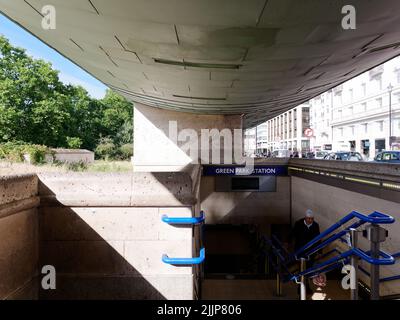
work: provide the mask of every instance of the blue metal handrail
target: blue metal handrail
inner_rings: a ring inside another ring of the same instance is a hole
[[[277,248],[276,247],[271,240],[270,240],[264,236],[262,237],[264,240],[264,241],[268,243],[273,252],[275,256],[275,257],[279,258],[280,262],[280,266],[284,268],[287,273],[291,275],[291,273],[288,268],[286,264],[284,263],[285,259],[285,257],[281,254],[281,250]],[[272,260],[271,261],[271,262],[277,272],[280,271],[276,263]]]
[[[362,221],[358,221],[345,229],[337,233],[332,235],[328,238],[323,241],[318,245],[314,247],[311,247],[307,249],[303,252],[303,257],[306,256],[307,258],[313,254],[324,248],[336,240],[340,240],[344,242],[346,242],[342,237],[352,229],[356,229],[366,223],[366,222]],[[293,258],[297,259],[298,258],[294,255],[293,254]]]
[[[400,275],[394,275],[396,276],[392,276],[381,278],[380,277],[379,282],[387,282],[396,280],[400,280]],[[362,267],[360,266],[359,265],[359,270],[361,271],[368,276],[370,276],[370,273]]]
[[[394,218],[390,216],[376,211],[367,216],[355,211],[353,211],[347,215],[334,224],[319,235],[293,253],[292,257],[296,259],[305,254],[310,255],[307,251],[309,249],[320,241],[325,237],[345,224],[351,220],[355,218],[361,219],[350,227],[358,227],[365,223],[380,224],[390,224],[395,222]],[[342,236],[344,231],[338,233],[342,235],[334,235],[327,239],[322,243],[318,245],[318,250],[324,247],[337,239]],[[313,249],[313,254],[315,251]]]
[[[203,249],[200,249],[200,253],[199,257],[191,258],[171,258],[167,256],[169,255],[164,254],[162,257],[162,261],[167,264],[176,265],[195,265],[200,264],[204,261],[205,257],[205,248],[201,248]]]
[[[400,280],[400,274],[396,275],[382,278],[378,281],[382,282],[385,282],[397,280]],[[335,252],[341,254],[341,253],[342,252],[335,248],[328,252],[323,255],[319,257],[321,259]],[[359,270],[361,271],[368,276],[370,276],[370,273],[361,266],[358,266]],[[400,258],[400,252],[398,252],[390,255],[392,257],[396,260],[396,259]],[[320,274],[318,273],[330,271],[336,269],[337,265],[336,267],[331,268],[328,270],[325,269],[324,271],[319,270],[318,272],[315,272],[315,275]],[[385,253],[382,251],[380,251],[380,256],[385,256]],[[314,274],[307,275],[311,278]],[[367,251],[366,254],[370,254],[370,251]],[[345,241],[345,240],[341,238],[340,240]]]
[[[282,243],[276,235],[272,234],[271,236],[271,240],[272,238],[280,247],[288,256],[290,255],[289,251],[284,247]]]
[[[282,266],[283,267],[287,275],[286,278],[290,278],[292,275],[292,274],[288,269],[287,267],[281,264],[280,267],[272,258],[270,261],[274,269],[277,273],[281,275],[283,274],[282,270]],[[270,259],[272,257],[269,255]],[[281,277],[284,278],[286,277]]]
[[[380,282],[387,282],[396,280],[400,280],[400,274],[398,275],[390,276],[382,278],[379,279]],[[358,266],[359,270],[361,271],[368,276],[370,276],[370,273],[361,266]],[[400,252],[399,252],[390,255],[395,259],[395,260],[399,258],[400,258]],[[380,255],[382,255],[382,251],[380,251]]]
[[[396,275],[394,276],[393,276],[382,278],[378,281],[382,282],[387,282],[391,281],[400,280],[400,275]]]
[[[349,262],[349,258],[344,258],[346,259],[341,260],[336,263],[327,266],[322,269],[313,272],[307,275],[310,278],[312,278],[322,273],[326,273],[333,270],[337,269],[337,268],[346,264]]]
[[[162,221],[168,224],[175,225],[197,225],[203,223],[205,220],[205,215],[203,211],[202,210],[199,217],[168,217],[167,215],[163,215],[161,219],[162,219]]]
[[[380,258],[374,258],[370,256],[365,252],[358,248],[351,248],[351,249],[321,263],[311,267],[307,269],[292,276],[289,280],[297,280],[299,277],[308,275],[313,272],[317,271],[322,272],[321,269],[335,263],[337,263],[342,260],[350,257],[353,255],[355,255],[367,262],[374,265],[390,265],[395,263],[395,259],[390,255],[382,251],[381,252],[382,259]]]
[[[199,217],[168,217],[167,215],[163,215],[161,218],[163,222],[172,225],[189,225],[193,226],[203,224],[205,221],[205,215],[202,210]],[[205,259],[205,249],[204,247],[200,249],[200,253],[199,257],[189,258],[171,258],[166,254],[162,255],[162,261],[167,264],[176,265],[194,265],[201,264]],[[201,236],[202,238],[202,231]]]
[[[322,262],[296,274],[291,273],[288,268],[288,264],[301,257],[308,259],[313,254],[324,248],[328,245],[337,240],[348,242],[342,237],[352,229],[356,229],[366,223],[377,224],[390,224],[395,222],[394,218],[388,215],[375,211],[367,216],[354,210],[343,218],[292,254],[290,254],[277,237],[273,234],[270,240],[264,237],[266,241],[270,246],[271,250],[269,254],[274,254],[278,259],[276,263],[273,258],[271,261],[273,266],[279,274],[283,275],[284,281],[296,281],[303,276],[313,277],[323,272],[327,272],[336,269],[341,265],[348,262],[352,256],[356,256],[370,264],[377,265],[390,265],[395,263],[395,258],[400,257],[400,252],[393,255],[380,251],[379,257],[375,258],[371,256],[369,251],[365,252],[361,249],[352,247],[347,251],[343,253],[336,249],[331,250],[318,258],[323,258],[328,256],[335,252],[339,255]],[[360,219],[336,234],[330,234],[354,218]],[[381,279],[381,281],[388,281],[400,279],[400,275]],[[282,271],[282,267],[286,272],[286,277]],[[282,253],[286,254],[286,259],[284,256]]]

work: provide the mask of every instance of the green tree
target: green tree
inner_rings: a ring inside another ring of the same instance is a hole
[[[85,89],[79,86],[71,86],[69,89],[69,96],[71,100],[70,102],[73,107],[71,111],[71,121],[67,124],[70,137],[71,136],[79,137],[82,141],[82,148],[94,150],[100,137],[105,133],[101,122],[103,109],[102,103],[98,100],[90,98],[90,97]]]
[[[132,142],[132,138],[133,132],[132,128],[133,114],[133,108],[132,103],[129,102],[124,98],[111,90],[107,90],[105,97],[100,101],[103,105],[103,117],[101,121],[104,131],[102,132],[103,136],[109,136],[113,138],[115,144],[120,145]],[[128,135],[131,134],[131,138],[129,140]]]
[[[101,137],[108,137],[117,148],[125,144],[133,143],[133,105],[124,98],[111,90],[107,90],[105,97],[99,100],[91,98],[86,90],[80,86],[66,85],[59,80],[58,71],[52,69],[51,64],[41,60],[34,59],[26,54],[24,49],[13,47],[6,38],[0,36],[0,143],[11,141],[23,141],[31,144],[46,145],[52,147],[67,147],[76,146],[80,144],[82,148],[93,150],[100,144],[104,146],[105,142]]]
[[[82,142],[82,140],[80,138],[76,137],[66,137],[68,148],[73,149],[77,149],[81,148]]]
[[[65,86],[58,80],[58,72],[52,69],[50,64],[40,60],[36,60],[28,56],[23,49],[13,47],[4,37],[0,37],[0,105],[3,111],[0,117],[0,137],[3,141],[14,140],[19,140],[34,143],[50,143],[53,147],[62,139],[55,136],[63,133],[61,129],[63,118],[67,113],[63,109],[67,107],[64,92]]]

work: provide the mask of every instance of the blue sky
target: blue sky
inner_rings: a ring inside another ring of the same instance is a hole
[[[52,63],[54,69],[60,70],[60,80],[66,84],[71,83],[71,84],[80,85],[86,89],[93,98],[102,98],[104,95],[107,87],[89,74],[52,49],[17,25],[4,16],[0,12],[0,33],[10,40],[13,45],[24,48],[30,56],[42,59]]]

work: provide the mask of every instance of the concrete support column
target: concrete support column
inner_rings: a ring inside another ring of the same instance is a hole
[[[375,138],[371,138],[369,139],[370,143],[370,153],[369,158],[372,159],[375,157],[376,153],[375,151],[376,147],[375,142]]]
[[[218,140],[220,144],[220,163],[224,163],[224,151],[230,151],[234,160],[233,151],[238,148],[243,151],[243,141],[236,141],[239,139],[234,139],[234,129],[242,129],[242,120],[241,115],[200,115],[196,114],[172,111],[150,107],[139,103],[135,103],[134,112],[134,134],[135,138],[133,163],[134,167],[134,171],[179,171],[183,170],[188,166],[199,162],[202,152],[205,147],[201,141],[201,137],[205,129],[213,136],[212,129],[223,138]],[[209,144],[205,145],[211,150],[211,139],[208,139]],[[208,158],[211,164],[213,154],[209,154]],[[232,142],[225,138],[225,134],[231,137]],[[198,151],[191,154],[191,150]]]

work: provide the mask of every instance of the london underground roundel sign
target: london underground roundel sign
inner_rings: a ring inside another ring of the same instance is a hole
[[[304,130],[304,135],[307,137],[312,137],[313,135],[313,129],[309,128],[308,128]]]

